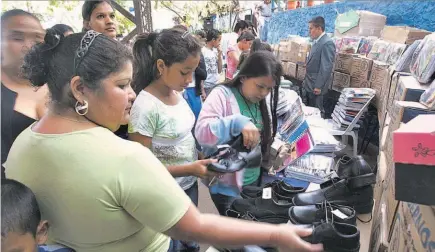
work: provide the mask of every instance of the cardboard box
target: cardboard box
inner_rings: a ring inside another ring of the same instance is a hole
[[[370,84],[368,80],[362,77],[355,76],[357,77],[351,76],[350,87],[355,88],[369,88]]]
[[[395,171],[394,162],[385,155],[386,159],[386,176],[385,178],[382,186],[384,190],[381,197],[383,201],[384,201],[386,206],[387,226],[389,231],[390,231],[393,225],[394,217],[399,203],[400,202],[395,199],[395,189],[394,178]]]
[[[420,115],[402,126],[393,133],[393,153],[395,165],[395,196],[397,200],[429,205],[435,205],[435,127],[435,114],[433,115]]]
[[[369,250],[369,252],[386,252],[388,249],[388,242],[389,228],[387,225],[386,205],[385,202],[379,202],[379,206],[377,211],[373,216],[373,221],[371,231]]]
[[[435,247],[435,237],[433,232],[435,232],[435,214],[433,207],[406,202],[401,202],[399,205],[389,243],[389,251],[393,252],[412,251],[420,252],[430,251],[434,251]]]
[[[370,80],[370,88],[374,89],[376,92],[375,100],[375,104],[378,108],[382,108],[382,99],[380,98],[382,94],[382,88],[388,84],[388,73],[389,73],[388,69],[389,65],[385,63],[378,61],[373,61],[372,70],[371,69]]]
[[[387,177],[387,173],[388,169],[386,157],[385,153],[381,151],[379,155],[378,156],[378,162],[376,178],[376,183],[374,187],[374,194],[375,204],[378,205],[380,204],[382,194],[385,189],[384,186],[386,186],[385,181]]]
[[[292,62],[288,62],[287,64],[288,76],[296,78],[297,76],[297,64]]]
[[[352,54],[343,53],[339,53],[337,54],[336,54],[334,66],[334,71],[337,71],[343,73],[350,74],[352,69],[352,65],[353,59],[355,56]]]
[[[406,243],[409,246],[407,251],[435,251],[435,212],[434,207],[416,204],[408,202],[401,202],[400,210],[403,214],[404,223],[406,224],[406,232],[402,232],[406,234],[408,239]],[[400,251],[406,251],[404,250],[397,250]]]
[[[412,101],[419,102],[421,96],[428,87],[428,85],[422,85],[412,76],[400,76],[399,79],[396,90],[394,98],[395,101]]]
[[[344,73],[338,72],[334,72],[333,77],[332,88],[333,90],[341,92],[344,88],[350,87],[350,79],[351,79],[350,75]]]
[[[306,67],[304,65],[298,64],[297,69],[297,74],[296,78],[299,80],[303,81],[305,79],[306,71]]]
[[[334,35],[337,37],[352,36],[371,36],[380,37],[382,31],[386,23],[386,16],[372,12],[366,11],[351,11],[338,15],[335,24],[335,31]],[[346,18],[355,15],[359,16],[359,20],[355,23],[349,20],[353,19]],[[346,28],[343,30],[340,28]]]
[[[391,113],[393,105],[393,103],[395,95],[397,89],[397,85],[401,76],[408,76],[412,75],[410,73],[402,72],[394,72],[392,76],[389,94],[388,95],[388,101],[386,105],[386,110]]]
[[[388,159],[392,160],[393,154],[393,149],[392,145],[393,141],[393,132],[399,128],[401,123],[407,123],[419,115],[424,114],[435,114],[435,111],[430,111],[423,105],[417,102],[401,101],[394,101],[394,107],[392,113],[389,113],[391,117],[391,121],[388,128],[386,143],[384,150],[386,154]]]
[[[381,37],[383,40],[387,40],[387,41],[405,44],[411,44],[416,40],[422,39],[427,35],[431,33],[431,32],[424,30],[406,26],[385,26],[382,32]]]
[[[352,77],[357,77],[363,80],[368,80],[369,78],[373,62],[373,60],[366,57],[360,56],[356,57],[353,57],[351,66],[351,70],[350,73]]]
[[[409,250],[406,250],[406,243],[409,239],[407,233],[407,219],[405,219],[405,215],[402,202],[398,206],[397,211],[394,217],[394,220],[392,228],[390,230],[388,252],[404,252]]]

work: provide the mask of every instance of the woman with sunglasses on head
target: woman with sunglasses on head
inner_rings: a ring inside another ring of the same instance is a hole
[[[182,240],[191,240],[211,244],[236,247],[254,243],[274,245],[288,251],[321,251],[322,246],[305,243],[299,236],[309,235],[312,231],[289,225],[274,225],[253,223],[200,213],[169,173],[149,149],[137,143],[119,138],[112,133],[129,120],[129,112],[136,95],[130,85],[132,77],[132,56],[129,50],[118,42],[94,31],[62,37],[48,30],[43,44],[34,46],[25,58],[24,72],[34,86],[40,86],[47,83],[52,100],[49,112],[28,128],[16,139],[5,164],[7,176],[24,184],[35,193],[44,218],[50,222],[53,231],[50,235],[53,241],[81,252],[153,251],[168,252],[171,237]]]

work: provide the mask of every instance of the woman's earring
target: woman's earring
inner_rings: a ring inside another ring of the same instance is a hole
[[[82,116],[86,115],[88,112],[88,103],[85,99],[83,102],[83,104],[80,104],[78,100],[75,105],[75,109],[76,113]]]

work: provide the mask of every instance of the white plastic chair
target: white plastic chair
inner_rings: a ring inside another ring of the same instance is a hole
[[[352,137],[353,141],[353,155],[356,156],[358,155],[357,147],[358,145],[358,131],[354,130],[355,127],[360,118],[366,111],[371,101],[374,97],[373,95],[367,102],[366,102],[362,108],[355,117],[346,129],[347,130],[333,129],[328,129],[331,134],[335,136],[341,136],[342,138],[342,143],[346,145],[347,145],[348,141],[348,136]]]

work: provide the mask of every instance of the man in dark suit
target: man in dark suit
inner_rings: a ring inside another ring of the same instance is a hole
[[[310,52],[306,65],[306,75],[303,83],[303,87],[306,94],[307,106],[316,107],[321,111],[322,117],[324,117],[323,97],[327,92],[332,80],[332,74],[335,57],[335,45],[334,43],[325,32],[325,22],[324,18],[319,16],[312,19],[309,23],[309,30],[310,36],[314,43]]]

